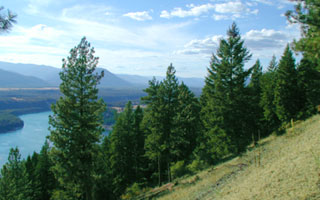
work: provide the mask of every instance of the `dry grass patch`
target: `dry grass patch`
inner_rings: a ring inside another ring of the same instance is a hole
[[[294,128],[289,128],[284,136],[271,136],[261,141],[260,146],[251,151],[249,151],[241,157],[239,157],[215,167],[216,168],[203,171],[196,175],[200,178],[195,184],[182,184],[175,187],[172,192],[159,198],[164,200],[181,199],[227,199],[234,200],[255,199],[259,200],[266,199],[305,199],[307,200],[320,199],[319,177],[320,169],[320,116],[317,115],[304,122],[295,123]],[[256,159],[260,153],[260,167],[257,163]]]

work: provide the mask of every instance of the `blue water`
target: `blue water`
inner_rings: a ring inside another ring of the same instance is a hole
[[[8,133],[0,134],[0,169],[7,161],[8,155],[11,148],[18,147],[20,151],[22,158],[26,158],[29,154],[30,156],[34,151],[39,152],[45,141],[46,137],[49,133],[48,128],[48,116],[53,112],[43,112],[39,113],[21,115],[20,117],[24,122],[24,126],[22,129]]]
[[[48,121],[49,117],[52,113],[50,110],[49,112],[45,112],[30,114],[23,115],[19,116],[24,122],[24,127],[19,130],[7,133],[0,134],[0,170],[7,161],[10,148],[18,147],[22,158],[27,158],[28,155],[32,155],[34,151],[39,153],[45,141],[47,135],[49,135],[48,126],[49,128]],[[109,131],[105,131],[103,135],[108,135]]]

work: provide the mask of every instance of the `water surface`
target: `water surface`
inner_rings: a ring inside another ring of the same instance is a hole
[[[25,158],[30,155],[35,151],[39,153],[45,141],[46,136],[49,134],[48,127],[48,116],[53,113],[50,111],[48,112],[44,112],[31,114],[21,115],[20,117],[24,122],[24,126],[22,129],[11,132],[5,133],[0,134],[0,168],[6,163],[10,149],[11,148],[18,147],[21,154],[21,158]]]

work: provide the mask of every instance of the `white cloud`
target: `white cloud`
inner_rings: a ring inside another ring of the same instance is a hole
[[[183,17],[195,16],[199,16],[203,14],[207,13],[211,10],[214,9],[214,5],[209,3],[208,4],[204,4],[199,6],[192,5],[194,4],[187,5],[187,8],[189,8],[189,10],[184,10],[181,8],[175,8],[170,12],[169,12],[165,10],[162,11],[160,17],[167,18],[176,17],[185,18]]]
[[[268,5],[273,5],[274,3],[270,0],[253,0],[253,2],[255,2]]]
[[[152,18],[149,14],[148,11],[144,11],[140,12],[132,12],[124,14],[123,16],[125,16],[138,21],[152,20]]]
[[[275,49],[277,48],[281,48],[293,39],[289,33],[282,31],[278,31],[271,29],[263,29],[261,30],[251,30],[244,35],[243,38],[248,47],[249,48],[253,50],[258,50],[258,51],[271,48]]]
[[[279,31],[271,29],[264,29],[260,30],[251,30],[244,34],[242,38],[245,42],[245,44],[248,48],[255,56],[262,57],[269,57],[273,55],[271,54],[281,55],[283,50],[287,43],[289,43],[294,39],[292,38],[297,38],[297,33],[290,29],[282,31]],[[205,55],[209,56],[213,53],[215,53],[217,48],[218,48],[220,39],[224,37],[221,35],[217,35],[201,39],[192,40],[184,45],[184,49],[176,51],[175,53],[178,54],[193,55],[191,54]]]
[[[0,60],[12,62],[43,64],[60,67],[62,58],[66,58],[70,49],[79,43],[80,40],[84,35],[96,50],[96,55],[100,57],[99,65],[106,66],[112,71],[121,72],[117,70],[117,66],[127,66],[124,72],[136,73],[138,68],[142,70],[137,73],[153,74],[151,68],[160,65],[167,66],[172,62],[178,62],[176,58],[172,56],[172,52],[176,49],[177,46],[181,46],[193,38],[184,31],[185,27],[189,26],[190,22],[178,23],[167,23],[144,26],[129,27],[119,23],[108,20],[121,12],[107,7],[91,5],[89,8],[84,5],[77,5],[75,6],[66,8],[54,14],[44,10],[38,15],[57,24],[40,24],[33,26],[22,26],[18,24],[9,34],[0,37]],[[158,70],[154,74],[155,75],[160,72],[165,72],[165,69]],[[106,12],[112,13],[106,17]]]
[[[256,15],[258,13],[258,9],[252,10],[248,7],[248,5],[243,3],[239,0],[230,2],[222,3],[216,3],[214,4],[210,3],[197,6],[193,5],[195,4],[190,4],[185,7],[189,8],[185,10],[181,8],[175,8],[171,11],[163,10],[160,15],[160,17],[165,18],[179,17],[182,18],[189,17],[191,16],[196,17],[209,13],[210,11],[214,11],[213,18],[216,20],[228,19],[232,19],[239,18],[245,15],[254,14]]]
[[[25,10],[26,13],[34,15],[35,14],[36,14],[40,13],[43,7],[47,7],[53,2],[55,1],[52,0],[28,0],[27,3],[28,1],[27,8]]]
[[[235,18],[239,18],[243,16],[244,15],[254,14],[257,15],[259,11],[257,10],[259,9],[252,10],[245,4],[238,0],[239,1],[234,1],[225,3],[215,4],[215,10],[217,13],[226,14],[232,14],[230,18],[234,19]]]
[[[184,54],[188,55],[197,54],[203,54],[210,55],[214,52],[215,52],[219,45],[219,43],[220,39],[224,36],[220,35],[216,35],[216,36],[209,37],[201,40],[197,39],[192,40],[186,44],[184,45],[184,49],[176,51],[175,53],[178,54]]]
[[[254,3],[258,3],[263,4],[270,6],[274,6],[278,8],[276,9],[282,9],[286,6],[290,5],[294,5],[295,3],[294,1],[284,0],[250,0]]]
[[[162,11],[161,12],[160,17],[163,18],[170,18],[170,13],[168,11],[164,10]]]
[[[249,11],[244,4],[241,3],[243,2],[237,1],[235,2],[230,2],[218,4],[215,4],[215,11],[219,13],[239,13],[245,11]]]
[[[214,20],[218,21],[221,20],[225,20],[229,19],[229,16],[226,15],[214,14],[213,15]]]

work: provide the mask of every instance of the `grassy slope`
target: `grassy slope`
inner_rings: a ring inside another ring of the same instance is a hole
[[[304,122],[296,123],[294,128],[289,128],[284,136],[271,136],[261,141],[260,146],[248,151],[242,156],[201,172],[196,175],[200,178],[197,182],[192,182],[193,177],[186,178],[178,181],[178,185],[174,187],[173,191],[158,198],[164,200],[181,199],[185,200],[190,199],[232,199],[236,200],[247,199],[320,199],[319,173],[320,171],[320,115],[317,115]],[[260,166],[259,163],[259,153],[260,155]]]

